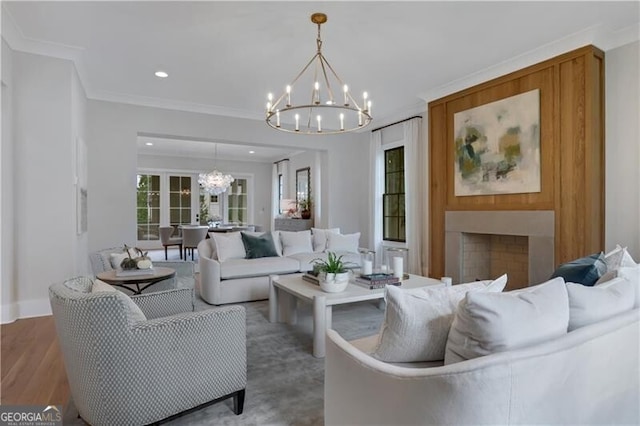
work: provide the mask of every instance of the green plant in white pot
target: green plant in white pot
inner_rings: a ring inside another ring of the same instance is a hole
[[[344,291],[348,285],[350,272],[348,268],[351,266],[350,262],[345,262],[342,255],[338,256],[333,252],[327,252],[327,259],[313,259],[314,271],[318,272],[319,281],[322,290],[326,292],[332,293]]]

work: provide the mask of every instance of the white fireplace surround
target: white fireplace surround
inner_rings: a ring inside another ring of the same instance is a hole
[[[445,275],[453,278],[453,283],[460,283],[463,275],[463,233],[524,236],[528,237],[528,265],[529,285],[534,285],[548,280],[555,268],[554,254],[555,248],[554,243],[555,227],[553,211],[446,211],[445,216]]]

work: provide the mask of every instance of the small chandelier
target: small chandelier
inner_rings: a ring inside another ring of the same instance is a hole
[[[214,162],[214,170],[208,173],[203,173],[199,174],[198,182],[203,188],[207,192],[212,195],[218,195],[224,193],[230,186],[234,182],[234,178],[228,174],[224,174],[215,169],[215,165],[217,154],[217,144],[215,145]]]
[[[353,98],[348,87],[337,74],[322,53],[321,25],[327,21],[327,16],[322,13],[313,13],[310,20],[317,25],[317,52],[284,91],[275,101],[272,93],[268,93],[268,101],[266,109],[266,121],[269,126],[278,130],[295,133],[310,134],[335,134],[358,130],[368,125],[372,121],[371,110],[371,102],[368,98],[367,92],[363,92],[361,105]],[[301,77],[309,81],[300,84],[309,86],[304,90],[311,89],[311,96],[309,102],[297,104],[291,100],[294,98],[293,89]],[[309,73],[304,73],[314,64],[312,79]],[[341,93],[334,93],[334,87]]]

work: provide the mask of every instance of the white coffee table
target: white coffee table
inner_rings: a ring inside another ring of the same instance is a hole
[[[370,290],[350,282],[345,291],[338,293],[327,293],[321,290],[319,286],[302,279],[302,273],[282,276],[272,275],[270,279],[269,314],[269,322],[286,322],[290,324],[295,324],[297,320],[297,299],[313,304],[313,356],[320,358],[325,357],[325,334],[327,329],[331,328],[332,316],[332,306],[371,300],[382,299],[384,295],[384,289],[378,289]],[[444,285],[438,280],[410,274],[410,279],[403,280],[401,288],[416,288],[435,285]],[[284,307],[282,312],[280,306]]]

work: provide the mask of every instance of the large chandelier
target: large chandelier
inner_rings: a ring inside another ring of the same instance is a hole
[[[288,132],[308,134],[335,134],[358,130],[368,125],[372,121],[371,110],[371,102],[368,98],[367,92],[363,92],[361,105],[354,99],[348,87],[337,74],[322,53],[321,25],[327,21],[327,16],[322,13],[313,13],[310,20],[317,25],[317,52],[283,92],[275,101],[272,93],[268,93],[268,101],[266,109],[266,121],[268,125],[276,129]],[[297,82],[301,87],[303,93],[308,93],[307,88],[312,92],[308,102],[294,103],[294,90]],[[312,68],[314,72],[304,73]],[[340,92],[335,93],[334,89]]]
[[[212,195],[218,195],[226,191],[234,181],[234,179],[231,175],[222,173],[215,168],[217,156],[217,144],[215,144],[214,163],[214,170],[208,173],[203,173],[199,174],[198,182],[203,188],[207,192]]]

